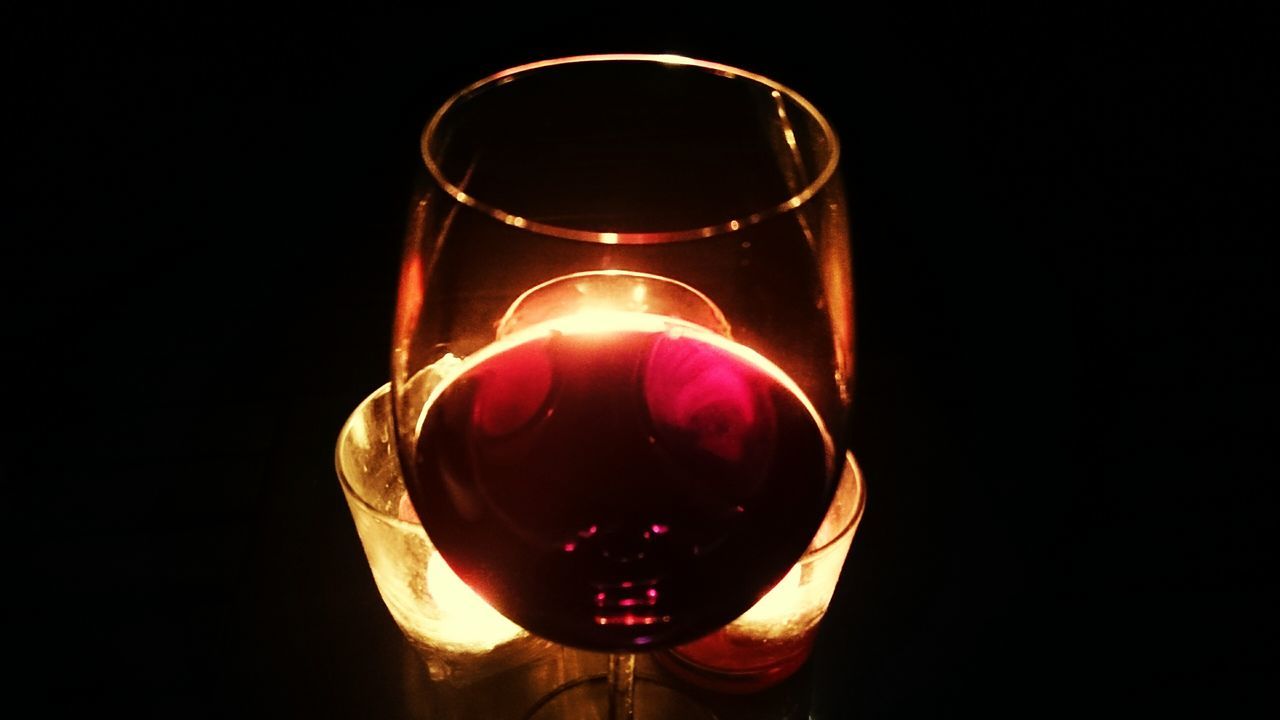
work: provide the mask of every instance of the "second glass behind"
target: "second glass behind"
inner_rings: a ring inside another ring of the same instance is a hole
[[[562,59],[516,68],[475,83],[446,102],[429,123],[421,143],[427,179],[410,221],[395,321],[392,384],[398,446],[412,501],[429,535],[457,574],[504,615],[539,636],[581,648],[627,652],[675,645],[705,635],[742,614],[787,573],[815,535],[842,470],[853,346],[851,274],[844,200],[836,172],[838,145],[829,125],[806,100],[771,80],[735,68],[677,57],[616,55]]]

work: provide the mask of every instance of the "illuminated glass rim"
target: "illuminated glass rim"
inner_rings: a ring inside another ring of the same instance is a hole
[[[421,137],[421,155],[435,182],[458,202],[482,212],[506,224],[541,234],[581,241],[609,244],[652,244],[699,239],[736,231],[799,208],[818,193],[833,176],[839,160],[840,150],[838,139],[825,117],[807,100],[789,88],[766,77],[727,65],[670,54],[601,54],[568,57],[534,62],[505,70],[471,84],[448,99],[434,114]],[[816,121],[831,149],[827,162],[815,179],[799,192],[784,201],[741,218],[732,218],[717,224],[675,231],[622,233],[568,228],[527,219],[487,203],[468,194],[448,180],[432,156],[430,149],[438,128],[453,106],[481,91],[508,82],[516,76],[559,66],[589,62],[643,62],[699,68],[730,79],[742,78],[760,84],[790,99]]]

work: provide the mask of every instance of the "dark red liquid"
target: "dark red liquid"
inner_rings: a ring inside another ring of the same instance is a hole
[[[438,393],[422,421],[410,494],[427,530],[452,568],[503,614],[534,633],[568,645],[609,650],[672,645],[702,635],[736,618],[782,577],[803,552],[822,519],[832,486],[829,444],[814,414],[776,367],[725,340],[688,328],[666,329],[656,317],[624,315],[609,329],[526,332],[475,356]]]

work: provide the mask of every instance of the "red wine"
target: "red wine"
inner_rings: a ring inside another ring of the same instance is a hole
[[[739,616],[788,571],[816,532],[834,486],[831,442],[811,405],[783,372],[759,354],[700,328],[651,314],[610,313],[564,319],[518,332],[472,356],[434,390],[420,421],[410,494],[428,532],[452,568],[498,610],[533,633],[568,645],[605,650],[668,646],[705,634]]]

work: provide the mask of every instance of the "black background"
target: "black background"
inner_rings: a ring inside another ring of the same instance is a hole
[[[1262,140],[1278,126],[1263,101],[1275,92],[1260,50],[1275,28],[1256,16],[1069,10],[1033,15],[977,9],[931,13],[854,9],[841,21],[812,5],[698,14],[670,5],[643,14],[514,14],[481,5],[390,14],[298,5],[288,10],[10,10],[4,25],[9,179],[5,208],[6,485],[10,556],[25,578],[11,586],[21,687],[52,714],[118,705],[149,715],[394,717],[398,636],[373,587],[331,467],[333,441],[346,413],[384,380],[401,229],[418,165],[416,138],[432,109],[460,86],[504,67],[546,57],[601,51],[676,52],[750,68],[794,87],[827,113],[840,135],[854,233],[859,351],[853,443],[869,481],[870,503],[824,633],[815,677],[817,718],[1095,713],[1109,707],[1234,715],[1261,697],[1276,676],[1274,562],[1262,544],[1273,533],[1275,420],[1272,286],[1277,282],[1263,225],[1274,212],[1276,167]]]

